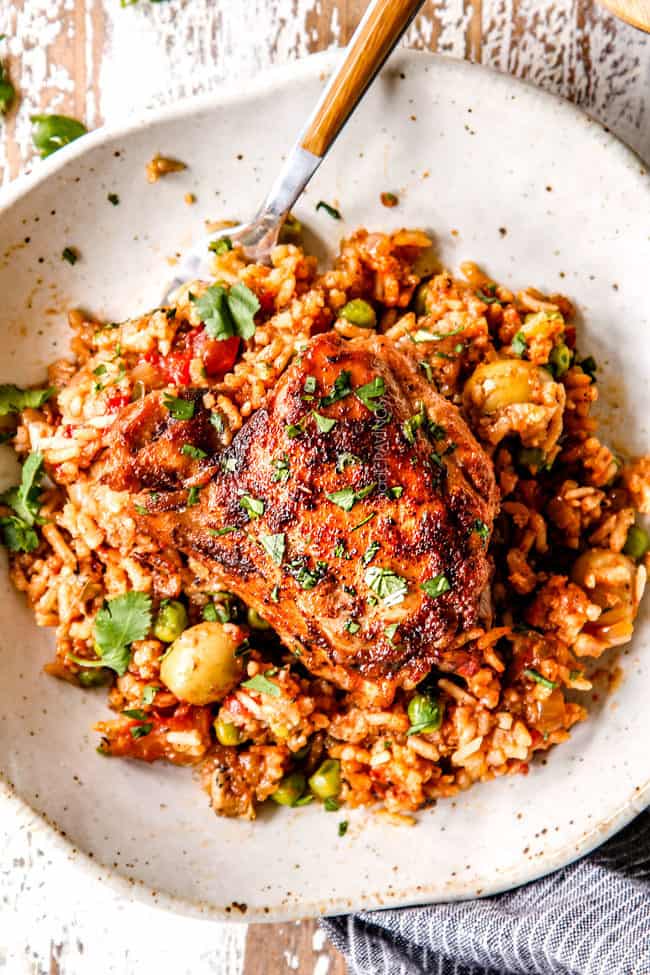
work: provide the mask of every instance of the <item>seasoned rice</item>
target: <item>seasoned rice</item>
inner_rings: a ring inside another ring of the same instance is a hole
[[[46,671],[73,684],[89,683],[84,660],[96,661],[94,621],[105,602],[130,590],[150,594],[155,610],[163,600],[182,599],[190,625],[201,621],[206,605],[227,606],[232,638],[251,642],[243,677],[270,673],[278,692],[267,696],[238,685],[219,703],[201,706],[180,702],[159,678],[165,643],[150,634],[132,644],[128,670],[121,676],[102,670],[115,718],[97,723],[102,754],[197,766],[215,812],[250,817],[292,770],[310,776],[326,758],[340,762],[341,785],[337,805],[382,805],[395,821],[410,821],[408,814],[481,781],[527,771],[534,754],[566,740],[571,727],[588,716],[583,695],[592,687],[584,662],[630,640],[645,581],[648,556],[625,554],[638,511],[650,514],[650,457],[623,464],[599,438],[591,409],[599,394],[593,375],[577,352],[573,305],[565,298],[527,288],[516,292],[496,283],[474,264],[462,265],[462,279],[443,270],[423,280],[417,268],[430,240],[419,230],[402,230],[391,235],[360,230],[344,242],[332,267],[319,274],[315,259],[290,243],[275,247],[270,268],[246,263],[237,249],[215,258],[215,277],[229,285],[240,280],[256,295],[261,307],[254,333],[226,373],[209,380],[187,337],[201,326],[194,299],[208,287],[197,281],[181,290],[174,305],[119,324],[96,322],[77,311],[70,312],[72,357],[50,365],[47,381],[57,392],[39,407],[22,409],[10,439],[19,456],[42,453],[48,480],[41,495],[37,548],[11,554],[10,577],[31,605],[37,625],[55,629],[56,652]],[[415,692],[399,690],[389,706],[358,705],[351,695],[307,672],[270,632],[249,628],[245,606],[225,593],[201,562],[164,549],[138,530],[129,493],[112,490],[101,482],[101,459],[110,429],[124,406],[154,388],[176,393],[189,384],[204,386],[204,404],[220,414],[224,447],[275,386],[280,376],[312,336],[334,328],[346,340],[367,332],[339,315],[347,301],[362,297],[375,308],[379,332],[416,359],[436,390],[459,407],[494,465],[502,502],[489,550],[494,566],[491,590],[493,625],[461,634],[457,644],[474,650],[481,662],[472,672],[429,675],[443,716],[439,729],[410,734],[409,703]],[[223,745],[215,740],[215,719],[236,727],[239,745]],[[142,710],[147,722],[123,713]]]

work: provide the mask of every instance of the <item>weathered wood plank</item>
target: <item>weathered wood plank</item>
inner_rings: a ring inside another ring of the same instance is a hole
[[[289,975],[345,975],[346,967],[342,956],[325,940],[324,936],[318,929],[316,921],[311,919],[300,922],[274,925],[251,925],[248,929],[243,975],[280,975],[285,972]]]

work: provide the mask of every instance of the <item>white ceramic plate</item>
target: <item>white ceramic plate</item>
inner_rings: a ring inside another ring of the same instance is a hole
[[[315,808],[263,811],[255,824],[216,819],[189,771],[98,757],[91,724],[106,712],[104,692],[86,693],[43,676],[41,666],[52,654],[53,634],[36,628],[23,600],[8,585],[3,557],[0,575],[0,765],[8,781],[5,797],[18,817],[37,813],[55,828],[42,826],[49,844],[64,842],[81,868],[178,910],[215,916],[267,919],[476,896],[518,885],[576,858],[622,826],[648,802],[650,771],[650,629],[647,602],[633,642],[622,658],[623,680],[570,739],[524,776],[488,783],[420,815],[412,830],[387,825],[366,811],[345,813],[351,824],[344,839],[337,835],[337,816]],[[608,133],[567,104],[488,70],[429,56],[403,53],[384,71],[296,210],[321,250],[333,250],[340,235],[362,223],[376,228],[422,225],[433,230],[443,259],[453,268],[463,259],[477,259],[500,280],[566,292],[577,301],[586,322],[579,341],[603,366],[608,432],[614,446],[647,451],[650,407],[649,237],[650,187],[641,163]],[[0,224],[0,381],[41,382],[47,362],[68,350],[64,308],[82,304],[108,320],[124,318],[156,304],[170,270],[167,259],[202,231],[202,220],[251,214],[319,90],[331,60],[319,57],[256,80],[239,92],[230,91],[148,116],[120,131],[94,133],[4,190]],[[186,160],[188,172],[147,185],[143,165],[157,150]],[[345,220],[339,224],[314,208],[320,198],[341,207]],[[398,192],[401,206],[389,211],[378,202],[382,190]],[[60,259],[63,246],[77,247],[82,259],[72,268]],[[197,193],[197,205],[183,203],[185,192]],[[117,208],[106,201],[109,191],[120,195]]]

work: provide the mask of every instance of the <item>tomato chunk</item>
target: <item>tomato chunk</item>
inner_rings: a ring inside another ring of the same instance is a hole
[[[232,369],[237,359],[240,343],[238,335],[222,340],[216,340],[205,337],[201,344],[199,355],[202,359],[207,375],[211,377],[221,377]]]

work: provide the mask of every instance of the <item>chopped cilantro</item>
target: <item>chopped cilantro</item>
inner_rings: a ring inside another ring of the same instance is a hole
[[[369,545],[361,560],[363,566],[367,566],[372,560],[380,549],[380,543],[376,541],[372,541]]]
[[[205,621],[213,622],[217,622],[218,618],[217,609],[214,603],[210,602],[205,605],[203,609],[202,616]]]
[[[209,534],[215,537],[219,537],[227,535],[232,533],[238,530],[237,526],[229,525],[230,526],[225,526],[219,529],[208,529]]]
[[[142,694],[142,703],[144,707],[152,705],[159,689],[156,685],[149,684],[144,687]]]
[[[112,192],[107,195],[107,200],[114,206],[119,205],[120,201],[118,194]]]
[[[368,523],[376,517],[377,512],[371,512],[369,515],[350,529],[350,532],[354,532]]]
[[[194,401],[175,397],[170,394],[165,394],[163,398],[163,403],[174,419],[181,421],[189,420],[193,418],[195,410],[195,405]]]
[[[150,597],[145,593],[132,591],[108,600],[96,615],[94,629],[95,642],[100,661],[86,662],[85,666],[104,666],[114,670],[121,677],[127,670],[131,655],[130,646],[135,641],[144,639],[150,629],[152,618]]]
[[[87,129],[82,123],[75,119],[67,116],[54,114],[39,114],[30,116],[33,124],[32,139],[35,147],[39,152],[41,158],[45,158],[76,139],[87,133]]]
[[[36,531],[28,526],[17,516],[12,515],[0,518],[0,527],[2,530],[2,536],[3,544],[11,551],[18,551],[29,552],[33,551],[38,547],[39,539]]]
[[[257,297],[246,285],[240,282],[234,285],[228,290],[222,284],[216,284],[207,289],[201,297],[192,299],[197,312],[204,324],[208,336],[217,340],[224,340],[236,335],[246,340],[251,338],[255,331],[254,317],[260,307]]]
[[[489,539],[490,533],[489,527],[480,519],[475,519],[473,526],[473,530],[483,541],[487,541]]]
[[[371,566],[366,569],[364,580],[367,586],[374,591],[386,606],[395,605],[403,601],[408,591],[408,584],[406,580],[398,575],[390,569],[376,566]]]
[[[419,365],[421,369],[430,383],[433,382],[433,372],[431,364],[424,360],[419,362]]]
[[[336,465],[336,472],[341,473],[349,466],[353,466],[362,462],[360,457],[347,451],[337,454]]]
[[[336,220],[340,220],[342,219],[340,211],[326,202],[321,200],[317,203],[316,207],[316,211],[323,209],[331,217]]]
[[[339,837],[344,837],[347,832],[349,824],[347,820],[343,820],[338,823],[338,833]]]
[[[189,488],[187,498],[186,504],[188,507],[198,504],[199,498],[199,490],[200,490],[198,486],[193,486]]]
[[[223,419],[222,415],[216,412],[211,412],[210,414],[209,421],[212,427],[219,433],[223,433],[225,428]]]
[[[193,459],[202,459],[208,456],[205,451],[190,444],[184,444],[181,449],[181,453]]]
[[[63,250],[61,255],[63,260],[67,262],[71,265],[77,264],[78,256],[78,252],[73,247],[66,246]]]
[[[310,375],[306,377],[303,387],[303,394],[301,398],[307,401],[313,400],[317,385],[315,376]]]
[[[307,418],[305,415],[298,423],[286,425],[286,434],[289,439],[294,439],[300,436],[304,433]]]
[[[337,419],[323,416],[312,410],[312,414],[316,422],[319,432],[326,434],[330,432],[337,423]]]
[[[356,502],[363,499],[373,492],[376,487],[376,482],[366,486],[358,491],[356,491],[350,485],[336,492],[326,493],[326,497],[335,504],[347,512],[351,510]]]
[[[523,356],[527,349],[527,343],[525,335],[519,330],[514,337],[511,343],[511,347],[513,354],[519,357]]]
[[[332,391],[320,400],[320,407],[326,407],[344,398],[352,393],[352,388],[350,384],[351,373],[346,370],[342,370],[335,379]]]
[[[272,590],[270,596],[271,600],[275,603],[279,603],[280,595],[280,589],[279,585],[275,585]]]
[[[495,303],[500,304],[499,299],[493,294],[486,294],[482,289],[476,289],[476,296],[482,300],[485,303],[489,305]],[[496,286],[492,285],[487,285],[485,290],[490,290],[494,291]]]
[[[276,697],[280,696],[281,692],[279,686],[271,681],[265,676],[261,674],[257,674],[241,684],[241,686],[254,691],[271,696]]]
[[[143,710],[139,709],[127,709],[120,712],[124,715],[135,720],[142,721],[146,720],[147,715]]]
[[[293,576],[302,589],[307,590],[313,589],[327,573],[327,563],[320,561],[317,562],[315,568],[310,570],[306,564],[304,557],[291,561],[287,567],[288,572]]]
[[[557,682],[552,681],[546,678],[533,668],[526,668],[524,671],[525,676],[537,683],[551,690],[556,689],[558,686]]]
[[[281,456],[276,458],[271,462],[274,469],[273,478],[274,482],[286,482],[290,476],[290,468],[287,456],[286,454],[282,454]]]
[[[356,621],[352,619],[348,619],[344,625],[344,630],[351,634],[357,633],[361,628],[360,624]]]
[[[26,526],[32,528],[38,519],[40,487],[43,475],[43,455],[39,453],[30,453],[27,458],[22,468],[20,485],[9,490],[2,496],[2,500],[11,507],[17,516]]]
[[[325,798],[324,803],[324,807],[326,811],[331,812],[335,812],[339,810],[340,806],[339,801],[335,798],[330,796]]]
[[[438,574],[420,584],[420,588],[431,598],[436,598],[443,594],[451,589],[450,584],[444,574]]]
[[[133,726],[132,725],[129,729],[131,736],[136,740],[149,734],[153,727],[153,723],[147,722]]]
[[[248,514],[250,519],[254,520],[263,515],[265,508],[264,500],[254,498],[249,495],[243,495],[240,499],[240,505]]]
[[[399,623],[394,623],[386,626],[384,631],[387,638],[391,644],[392,644],[397,631],[399,627]]]
[[[598,368],[596,361],[593,356],[589,356],[577,363],[584,372],[590,377],[592,381],[596,381],[596,372]]]
[[[279,534],[260,534],[259,539],[262,546],[274,563],[279,566],[281,565],[284,557],[286,546],[286,535],[283,533]]]
[[[399,485],[395,485],[388,488],[387,493],[391,498],[398,499],[402,496],[404,490],[403,486]]]
[[[415,444],[416,436],[416,430],[422,427],[427,419],[424,405],[420,404],[418,412],[402,423],[402,431],[408,443],[412,445]]]
[[[355,390],[355,394],[368,409],[374,412],[379,408],[379,404],[374,401],[384,396],[385,392],[385,384],[382,376],[375,376],[371,381]]]

